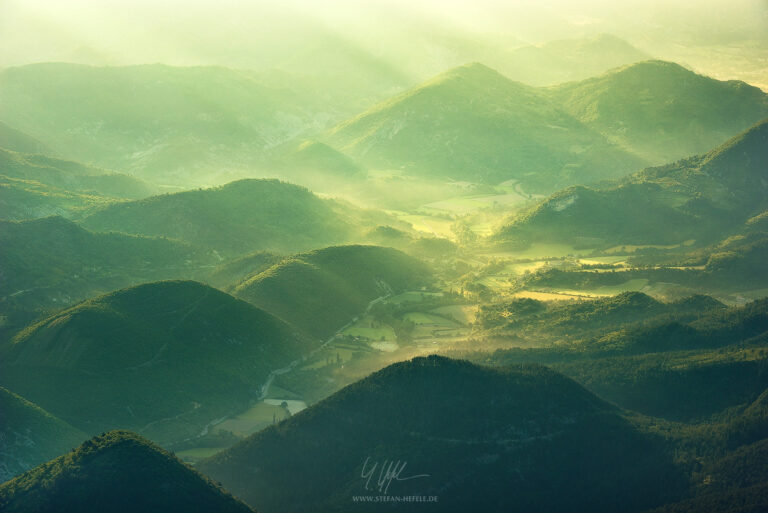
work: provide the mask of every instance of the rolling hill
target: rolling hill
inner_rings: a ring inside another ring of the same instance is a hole
[[[238,256],[258,250],[271,250],[288,252],[299,251],[348,240],[353,232],[354,213],[334,201],[321,199],[305,188],[276,180],[247,179],[234,182],[220,187],[181,192],[112,205],[90,215],[82,221],[83,226],[94,231],[113,231],[146,236],[163,236],[214,249],[225,256]]]
[[[528,190],[551,191],[558,186],[619,177],[643,167],[643,161],[614,146],[603,137],[562,110],[539,90],[510,80],[481,64],[471,64],[450,70],[419,86],[380,104],[332,129],[326,136],[330,144],[370,168],[402,169],[409,173],[447,179],[495,183],[517,178]]]
[[[190,183],[210,184],[215,174],[220,184],[228,172],[250,168],[260,162],[266,150],[307,130],[325,128],[333,118],[344,119],[315,91],[301,91],[301,78],[293,77],[293,87],[264,85],[257,74],[220,67],[175,67],[158,64],[131,66],[96,67],[62,63],[45,63],[5,69],[0,74],[0,119],[42,141],[63,157],[106,168],[130,173],[155,183],[185,185]]]
[[[547,86],[575,80],[582,80],[605,72],[611,69],[648,59],[648,55],[618,37],[608,34],[601,34],[594,37],[575,39],[554,40],[538,45],[531,45],[517,48],[494,59],[493,64],[500,72],[514,80],[536,86]]]
[[[365,310],[369,302],[389,293],[418,288],[431,282],[431,272],[423,263],[397,250],[385,247],[352,245],[331,247],[289,257],[264,270],[246,278],[232,288],[233,294],[274,314],[314,336],[322,338],[328,337]]]
[[[351,178],[362,170],[360,166],[346,155],[321,142],[310,140],[306,140],[296,143],[291,143],[280,149],[276,154],[277,165],[283,167],[287,173],[298,174],[310,172],[319,173],[326,176]]]
[[[63,454],[87,438],[85,434],[21,397],[0,386],[0,417],[3,421],[0,425],[0,484],[38,465]]]
[[[99,510],[125,513],[138,511],[156,513],[174,511],[192,512],[253,513],[250,508],[164,450],[138,435],[124,431],[111,431],[87,441],[71,452],[42,465],[0,486],[0,509],[6,513],[47,512],[63,511],[82,512]]]
[[[526,298],[516,298],[506,301],[480,306],[475,324],[475,330],[481,335],[493,337],[517,337],[539,345],[545,341],[556,343],[579,340],[585,337],[597,337],[606,332],[614,332],[635,325],[651,323],[672,318],[688,321],[707,312],[722,309],[726,306],[709,296],[695,296],[672,302],[663,302],[641,292],[626,292],[617,295],[599,298],[589,301],[565,302],[549,302]]]
[[[201,268],[212,265],[218,260],[203,251],[182,243],[158,238],[148,238],[115,234],[93,233],[60,216],[19,222],[0,221],[0,306],[1,314],[8,317],[0,330],[17,329],[29,322],[42,311],[64,307],[93,296],[146,281],[174,278],[191,277],[203,272]]]
[[[108,198],[129,199],[136,199],[148,196],[154,192],[153,188],[143,181],[128,175],[109,171],[80,164],[76,162],[68,161],[41,155],[8,151],[0,148],[0,174],[13,178],[39,182],[46,185],[73,192],[98,195]]]
[[[41,218],[51,216],[77,217],[103,206],[110,201],[98,195],[74,192],[43,184],[37,181],[13,178],[0,174],[0,219],[14,221],[18,221]]]
[[[227,290],[251,276],[259,273],[267,269],[281,261],[285,257],[269,252],[260,251],[230,260],[216,267],[204,276],[202,281],[222,290]]]
[[[368,174],[364,168],[350,157],[322,142],[310,139],[304,140],[297,139],[279,146],[270,151],[268,168],[270,169],[270,176],[278,176],[285,180],[308,187],[312,191],[329,194],[335,196],[344,196],[345,192],[349,194],[363,204],[371,204],[361,196]]]
[[[0,121],[0,148],[23,153],[39,154],[52,155],[53,152],[41,142],[34,138],[20,131],[13,128]]]
[[[291,362],[313,347],[312,341],[297,335],[294,329],[260,309],[200,283],[187,281],[168,281],[140,285],[95,298],[59,312],[20,332],[3,351],[0,381],[65,420],[89,433],[120,427],[141,430],[161,442],[197,435],[211,420],[247,406],[259,393],[270,372]]]
[[[288,510],[297,512],[322,510],[359,511],[355,496],[438,496],[438,503],[421,502],[398,504],[402,509],[440,511],[616,511],[640,511],[679,495],[681,482],[660,441],[644,434],[622,417],[619,410],[601,401],[569,379],[540,366],[522,366],[496,370],[442,357],[432,356],[394,364],[346,388],[289,419],[260,432],[200,464],[201,471],[222,482],[245,501],[265,513]],[[386,466],[385,460],[400,469],[399,479],[377,486],[378,467],[366,490],[366,474],[374,463]],[[365,504],[376,511],[390,510],[393,504]]]
[[[765,366],[768,361],[768,299],[757,300],[744,306],[726,308],[710,298],[699,296],[664,305],[634,293],[582,304],[560,305],[530,304],[530,300],[514,302],[506,307],[507,314],[494,314],[486,310],[480,320],[481,325],[500,325],[501,334],[511,338],[519,333],[533,340],[549,340],[544,347],[501,349],[492,353],[474,353],[464,356],[474,362],[502,367],[530,363],[545,364],[575,380],[600,397],[620,406],[646,415],[684,422],[699,421],[754,400],[768,387]],[[583,328],[592,316],[590,330]],[[551,334],[546,327],[548,322],[553,329]]]
[[[574,186],[558,192],[516,216],[496,234],[496,239],[523,243],[535,240],[568,240],[587,247],[604,244],[677,244],[690,239],[712,243],[743,227],[744,223],[767,209],[768,201],[768,124],[766,120],[741,133],[710,152],[663,166],[645,169],[622,180],[597,187]]]
[[[551,98],[567,112],[628,150],[657,165],[704,152],[768,116],[768,95],[758,88],[739,81],[721,81],[697,74],[675,63],[653,60],[629,65],[583,81],[555,86],[548,91]]]

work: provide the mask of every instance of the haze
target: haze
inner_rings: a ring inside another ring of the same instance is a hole
[[[708,1],[494,1],[378,1],[374,2],[293,0],[287,1],[169,1],[161,2],[110,0],[101,1],[5,0],[0,4],[0,66],[14,66],[37,62],[60,61],[99,65],[119,65],[159,62],[175,65],[219,65],[257,69],[277,68],[296,72],[312,72],[314,66],[306,48],[316,47],[330,53],[325,58],[332,63],[334,53],[358,52],[417,81],[456,65],[477,60],[494,62],[502,52],[528,44],[538,44],[557,39],[589,37],[608,32],[659,58],[679,62],[720,79],[738,78],[764,87],[768,82],[768,3],[764,0]]]
[[[660,1],[240,0],[0,0],[0,509],[3,513],[164,511],[242,513],[411,511],[428,512],[754,513],[768,506],[768,1]]]

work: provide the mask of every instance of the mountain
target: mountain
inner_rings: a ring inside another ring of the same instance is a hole
[[[321,199],[305,188],[276,180],[247,179],[238,181],[219,187],[156,196],[136,201],[111,205],[85,218],[82,223],[86,228],[96,231],[114,231],[138,235],[167,237],[214,249],[224,255],[235,256],[259,250],[296,251],[345,241],[352,233],[351,221],[354,214],[347,211],[334,201]]]
[[[331,247],[289,257],[262,271],[254,273],[233,287],[233,294],[272,313],[316,337],[324,338],[331,335],[365,310],[369,303],[380,296],[428,285],[431,280],[431,272],[422,262],[395,249],[375,246],[352,245]]]
[[[768,377],[764,374],[765,356],[765,343],[768,336],[768,301],[762,298],[743,307],[708,312],[695,321],[684,323],[672,321],[622,333],[618,332],[592,343],[593,359],[557,365],[558,370],[571,377],[601,397],[623,407],[646,414],[681,421],[705,418],[731,407],[755,400],[768,386]]]
[[[0,147],[8,150],[25,153],[52,155],[50,154],[54,153],[41,142],[34,138],[20,131],[13,128],[0,121]]]
[[[306,140],[295,144],[290,144],[277,155],[278,165],[284,166],[287,172],[297,173],[304,172],[314,172],[332,176],[352,177],[363,169],[347,156],[325,144],[314,140]]]
[[[678,299],[691,294],[714,294],[729,302],[743,303],[747,299],[764,297],[764,290],[768,285],[768,276],[765,272],[765,263],[768,258],[768,231],[750,231],[748,224],[746,230],[739,230],[712,244],[691,249],[685,245],[679,245],[666,249],[649,248],[631,257],[632,268],[613,269],[622,272],[597,272],[587,266],[572,270],[542,269],[524,277],[520,283],[531,291],[549,288],[572,290],[592,290],[606,286],[617,286],[632,280],[644,280],[648,289],[655,290],[672,299]]]
[[[661,164],[706,151],[768,116],[768,95],[758,88],[739,81],[721,81],[697,74],[675,63],[651,60],[629,65],[583,81],[559,85],[549,90],[549,96],[567,112],[623,147],[655,164]]]
[[[213,286],[222,290],[227,290],[251,276],[259,273],[267,269],[281,261],[284,257],[276,254],[263,251],[260,251],[230,260],[216,267],[203,277],[203,281]]]
[[[210,287],[192,281],[164,281],[136,286],[89,300],[55,314],[20,332],[3,352],[2,382],[74,425],[90,433],[117,427],[143,430],[162,440],[173,439],[191,431],[197,433],[211,420],[245,407],[256,397],[271,371],[286,365],[314,347],[312,341],[297,335],[294,329],[264,311]],[[178,421],[181,427],[160,420]]]
[[[355,496],[438,496],[438,503],[397,504],[408,511],[424,508],[436,511],[616,511],[639,511],[678,495],[679,478],[659,440],[641,433],[613,407],[603,402],[566,377],[539,366],[492,369],[442,357],[432,356],[394,364],[344,389],[283,422],[262,431],[200,464],[201,471],[219,481],[260,511],[358,511]],[[398,467],[399,478],[379,487],[377,478],[389,465]],[[372,468],[374,472],[366,491],[366,476]],[[377,511],[385,509],[381,504],[369,506]]]
[[[14,152],[0,149],[0,174],[13,178],[34,181],[47,185],[74,192],[99,195],[110,198],[135,199],[151,195],[153,190],[148,184],[136,178],[120,173],[113,172],[84,165],[75,162],[34,154]]]
[[[430,81],[382,103],[334,128],[326,134],[328,142],[367,167],[403,169],[412,174],[476,182],[498,183],[512,179],[520,180],[528,190],[549,191],[559,185],[590,182],[611,177],[618,177],[642,167],[643,161],[623,151],[561,109],[539,90],[510,80],[481,64],[470,64],[443,73]]]
[[[0,221],[0,312],[7,317],[1,331],[26,324],[42,311],[64,307],[81,300],[119,288],[147,281],[194,276],[205,266],[211,265],[217,260],[205,252],[182,243],[158,238],[150,238],[113,234],[93,233],[61,217],[51,217],[41,219],[18,222]]]
[[[714,454],[704,459],[704,463],[697,475],[692,498],[655,509],[652,513],[692,513],[702,511],[717,513],[733,512],[754,513],[765,511],[768,506],[768,467],[764,464],[768,457],[768,439],[766,435],[768,424],[768,390],[766,390],[753,403],[732,409],[731,414],[719,425],[713,424],[708,425],[704,441]],[[723,444],[727,447],[727,451],[722,451]]]
[[[350,157],[326,144],[316,140],[307,139],[290,141],[272,150],[269,155],[270,162],[268,165],[271,175],[280,177],[288,181],[305,186],[316,192],[330,194],[337,197],[349,193],[363,204],[370,204],[363,192],[367,183],[368,174],[363,167]]]
[[[554,40],[538,45],[523,46],[501,55],[493,61],[495,66],[500,72],[514,80],[536,86],[547,86],[575,80],[582,80],[605,72],[611,69],[648,59],[648,55],[618,37],[608,34],[601,34],[589,38]]]
[[[575,380],[600,397],[621,407],[647,415],[682,422],[701,421],[743,404],[754,401],[768,386],[768,379],[764,373],[766,341],[768,337],[768,300],[761,299],[740,307],[725,308],[710,298],[698,296],[666,305],[666,314],[648,317],[648,311],[660,308],[647,300],[628,301],[627,294],[597,301],[601,304],[548,305],[512,304],[494,318],[486,310],[478,322],[482,325],[502,324],[504,318],[513,318],[501,333],[513,341],[517,331],[530,340],[543,340],[547,345],[496,350],[492,353],[475,353],[464,356],[475,362],[501,367],[532,363],[545,364]],[[583,330],[584,316],[588,312],[594,317],[592,330]],[[552,325],[554,334],[545,339],[547,321]],[[625,321],[634,312],[638,312],[636,322]]]
[[[53,216],[77,217],[102,206],[110,200],[100,196],[84,193],[74,192],[43,184],[37,181],[13,178],[0,174],[0,219],[18,221]]]
[[[230,171],[249,169],[260,162],[266,150],[308,130],[325,128],[335,119],[345,116],[312,90],[302,91],[300,77],[293,77],[293,87],[265,86],[256,73],[211,66],[175,67],[158,64],[131,66],[96,67],[62,63],[44,63],[4,69],[0,74],[0,119],[40,140],[64,157],[106,168],[127,172],[156,183],[183,185],[190,183],[207,184],[220,180]]]
[[[68,511],[81,512],[100,510],[116,512],[163,512],[172,511],[197,512],[248,513],[253,511],[206,478],[202,476],[167,452],[138,435],[125,431],[111,431],[87,441],[71,452],[42,465],[0,486],[0,510],[9,513]]]
[[[663,166],[645,169],[622,180],[595,187],[575,186],[559,191],[519,214],[497,232],[496,239],[523,243],[535,240],[569,240],[588,248],[605,244],[677,244],[690,239],[702,242],[713,242],[743,226],[748,220],[766,210],[768,201],[768,120],[764,120],[710,152]]]
[[[0,484],[19,474],[66,452],[83,441],[86,435],[32,403],[0,386],[0,416],[3,420],[0,430]]]
[[[648,513],[696,513],[700,512],[715,513],[759,513],[765,511],[768,507],[768,484],[762,483],[750,487],[733,489],[723,492],[702,495],[694,498],[664,506],[653,510]]]
[[[682,321],[690,321],[706,312],[724,309],[725,305],[708,296],[695,296],[672,302],[663,302],[641,292],[625,292],[617,295],[587,301],[563,302],[549,302],[526,298],[516,298],[506,301],[480,306],[475,324],[476,336],[480,334],[491,337],[514,337],[540,346],[544,341],[562,344],[567,341],[577,341],[587,337],[598,338],[607,332],[616,332],[634,325],[653,323],[671,318]]]

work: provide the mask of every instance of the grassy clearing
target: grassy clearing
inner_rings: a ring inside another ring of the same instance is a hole
[[[485,253],[484,256],[492,258],[499,258],[511,260],[521,260],[525,259],[534,260],[538,260],[550,258],[558,258],[570,255],[578,256],[591,254],[594,250],[593,248],[585,248],[577,249],[573,246],[568,244],[554,243],[535,243],[525,249],[516,251],[509,251]]]
[[[470,230],[477,235],[483,237],[489,236],[493,234],[499,222],[495,220],[490,220],[488,221],[475,222],[470,225]]]
[[[754,300],[768,296],[768,289],[763,288],[763,289],[748,290],[720,296],[716,296],[717,298],[726,303],[733,305],[742,305]]]
[[[393,329],[389,326],[376,322],[371,316],[365,316],[357,322],[343,331],[343,335],[362,337],[377,341],[386,340],[395,340],[396,336]]]
[[[423,210],[460,215],[471,213],[479,210],[491,207],[514,207],[529,200],[515,191],[502,194],[483,195],[456,197],[427,204],[422,207]]]
[[[269,388],[267,396],[268,399],[284,398],[294,400],[302,398],[293,392],[280,387],[272,383]]]
[[[412,312],[405,314],[404,318],[418,325],[425,325],[441,327],[452,327],[457,326],[455,322],[440,316],[422,312]]]
[[[432,292],[410,291],[392,297],[387,299],[387,302],[395,304],[412,303],[418,303],[431,297],[442,297],[442,292]]]
[[[227,446],[223,446],[221,447],[209,447],[188,449],[176,452],[175,455],[184,461],[193,464],[199,461],[210,457],[229,447]]]
[[[601,256],[585,258],[580,258],[579,263],[587,265],[612,264],[610,265],[621,264],[625,264],[625,258],[619,254],[614,256]]]
[[[355,353],[366,350],[371,351],[368,346],[359,344],[354,346],[348,344],[336,342],[330,345],[322,351],[316,354],[310,362],[302,366],[299,370],[305,370],[320,369],[327,366],[330,363],[334,364],[338,361],[345,364],[353,360]]]
[[[265,404],[275,406],[281,406],[284,402],[286,405],[286,407],[290,414],[293,415],[307,408],[307,404],[303,401],[299,400],[285,399],[282,398],[278,399],[265,399],[264,402]]]
[[[538,270],[547,266],[550,261],[544,260],[538,260],[538,261],[515,263],[507,265],[504,270],[504,273],[514,275],[522,275],[526,272],[534,272]]]
[[[432,310],[432,312],[443,315],[446,315],[453,318],[458,322],[465,325],[475,321],[478,310],[478,305],[453,305],[451,306],[445,306]]]
[[[542,301],[564,301],[585,300],[595,299],[595,297],[564,293],[560,292],[521,291],[520,291],[512,294],[512,297],[519,298],[527,298]]]
[[[272,424],[274,420],[282,420],[290,416],[288,410],[282,406],[263,403],[258,403],[246,411],[234,417],[230,418],[215,426],[212,430],[215,434],[221,431],[231,431],[236,435],[242,437],[246,437]]]
[[[391,341],[384,341],[372,342],[368,345],[374,349],[378,351],[384,352],[391,353],[397,350],[400,346],[395,342],[390,340]]]
[[[504,291],[513,287],[513,283],[509,281],[509,277],[502,275],[494,275],[490,276],[486,276],[479,279],[477,283],[481,284],[495,291]]]
[[[690,239],[678,244],[668,245],[618,245],[605,250],[605,254],[630,254],[643,249],[672,249],[679,248],[682,246],[689,247],[696,243],[694,239]]]
[[[412,334],[413,338],[422,342],[426,340],[437,344],[437,339],[453,338],[458,337],[465,336],[467,332],[466,328],[460,324],[447,318],[436,315],[423,312],[410,312],[404,316],[404,319],[413,322],[416,326]]]
[[[607,286],[603,286],[593,289],[555,289],[554,292],[577,296],[591,296],[596,297],[611,296],[629,291],[640,291],[648,285],[649,279],[634,279],[617,285]]]
[[[453,220],[427,215],[407,214],[399,217],[400,220],[411,224],[414,230],[426,233],[438,237],[447,238],[453,240],[455,236],[452,229]]]

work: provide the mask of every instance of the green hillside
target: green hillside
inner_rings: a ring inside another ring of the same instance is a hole
[[[232,289],[235,295],[264,309],[317,337],[328,337],[365,310],[370,302],[381,296],[430,284],[431,272],[423,263],[394,249],[375,246],[354,246],[331,247],[289,257],[272,266],[245,279]]]
[[[597,395],[622,407],[648,415],[685,422],[706,419],[727,409],[755,400],[768,386],[764,369],[768,358],[766,339],[768,335],[768,301],[762,299],[740,307],[725,308],[709,298],[701,296],[666,305],[636,296],[633,302],[627,294],[608,299],[562,306],[548,305],[512,304],[502,311],[486,309],[479,320],[482,326],[498,326],[492,336],[523,337],[525,341],[548,340],[544,347],[503,349],[490,353],[473,353],[467,357],[473,361],[502,367],[531,362],[549,365],[580,383]],[[593,316],[588,330],[584,329],[587,313]],[[527,308],[515,315],[514,306]],[[635,320],[622,320],[622,316],[631,317],[634,311]],[[653,309],[658,315],[648,316]],[[545,328],[548,322],[553,330]]]
[[[112,431],[87,441],[71,452],[42,465],[0,486],[0,509],[6,513],[47,512],[63,511],[74,512],[98,511],[159,513],[172,511],[195,512],[247,513],[253,511],[206,478],[202,476],[167,452],[138,435],[125,431]]]
[[[91,194],[74,192],[43,184],[37,181],[13,178],[0,174],[0,219],[15,221],[34,219],[50,216],[78,217],[102,206],[112,201],[101,196]]]
[[[227,290],[251,276],[262,272],[281,261],[285,257],[272,253],[263,251],[259,251],[254,253],[240,257],[235,258],[217,266],[203,277],[202,280],[210,285],[223,290]]]
[[[53,152],[41,142],[34,138],[20,131],[13,128],[0,121],[0,147],[8,150],[25,153],[52,155]]]
[[[284,167],[287,173],[305,173],[312,172],[327,176],[351,178],[363,169],[357,163],[347,156],[325,144],[314,140],[307,140],[296,143],[291,143],[280,149],[275,156],[278,166]]]
[[[667,505],[653,510],[648,513],[697,513],[701,512],[714,513],[760,513],[768,509],[768,484],[762,483],[751,487],[743,488],[737,488],[723,492],[704,495],[676,503]]]
[[[131,176],[88,166],[73,162],[40,155],[8,151],[0,148],[0,174],[13,178],[39,182],[46,185],[74,192],[98,195],[109,198],[136,199],[152,195],[153,189],[148,184]]]
[[[741,227],[748,220],[762,212],[768,207],[768,184],[766,173],[768,169],[768,121],[763,121],[708,153],[663,166],[640,171],[619,182],[608,183],[594,188],[577,186],[562,190],[534,205],[515,217],[496,234],[498,240],[515,241],[519,244],[537,240],[573,241],[579,244],[676,244],[692,238],[700,242],[712,242]]]
[[[527,190],[550,191],[559,186],[622,176],[642,167],[643,161],[612,145],[604,138],[563,111],[536,89],[510,80],[481,64],[472,64],[449,70],[426,83],[380,104],[332,129],[326,136],[332,145],[369,167],[404,169],[407,173],[474,182],[498,183],[512,179],[519,179]]]
[[[0,417],[3,421],[0,425],[0,484],[15,476],[68,451],[86,438],[85,434],[30,402],[0,386]]]
[[[287,365],[312,347],[312,342],[297,335],[294,329],[264,311],[215,289],[191,281],[168,281],[141,285],[89,300],[53,315],[19,333],[3,352],[1,379],[4,384],[88,433],[120,427],[142,430],[155,439],[166,441],[193,436],[214,419],[244,408],[256,397],[271,371]]]
[[[167,237],[214,249],[223,255],[240,255],[258,250],[295,251],[346,241],[353,232],[346,211],[333,201],[321,199],[305,188],[276,180],[262,180],[250,179],[233,182],[220,187],[169,194],[109,206],[85,218],[82,223],[86,228],[96,231],[114,231],[138,235]]]
[[[696,296],[674,302],[664,303],[641,292],[628,292],[589,301],[569,302],[549,302],[526,298],[521,298],[480,306],[474,328],[485,336],[498,337],[512,336],[530,341],[549,341],[553,342],[574,341],[586,336],[594,336],[640,324],[654,323],[672,318],[689,321],[706,312],[726,308],[723,304],[707,296]]]
[[[81,300],[119,288],[147,281],[194,276],[200,272],[200,268],[212,264],[215,259],[204,252],[185,244],[158,238],[147,238],[117,234],[92,233],[61,217],[51,217],[20,222],[0,221],[0,268],[4,269],[0,277],[0,312],[9,317],[0,329],[5,330],[26,322],[38,311],[64,307]]]
[[[535,365],[493,370],[461,361],[432,356],[394,364],[346,388],[301,413],[259,433],[202,463],[199,468],[261,511],[357,511],[360,507],[351,497],[362,495],[414,495],[439,496],[438,503],[403,504],[408,511],[424,508],[434,511],[616,511],[641,511],[679,493],[680,479],[664,452],[661,442],[640,432],[616,410],[560,374]],[[392,482],[387,492],[378,489],[374,477],[367,492],[361,474],[366,457],[372,462],[397,461],[408,463],[401,477],[428,474],[421,478]],[[386,510],[383,504],[369,506],[376,511]]]
[[[655,164],[660,164],[704,152],[768,116],[768,95],[758,88],[739,81],[720,81],[697,74],[675,63],[660,61],[647,61],[627,66],[584,81],[555,86],[549,90],[549,96],[567,112],[620,145]]]
[[[765,272],[765,263],[768,259],[768,232],[736,233],[713,244],[692,250],[684,246],[665,251],[652,250],[631,258],[633,268],[624,268],[603,272],[583,268],[571,270],[549,269],[534,272],[522,279],[524,286],[530,289],[594,290],[603,287],[615,287],[633,280],[642,280],[648,288],[662,287],[666,295],[675,298],[695,293],[715,295],[729,301],[741,301],[763,297],[763,290],[768,288],[768,276]]]

